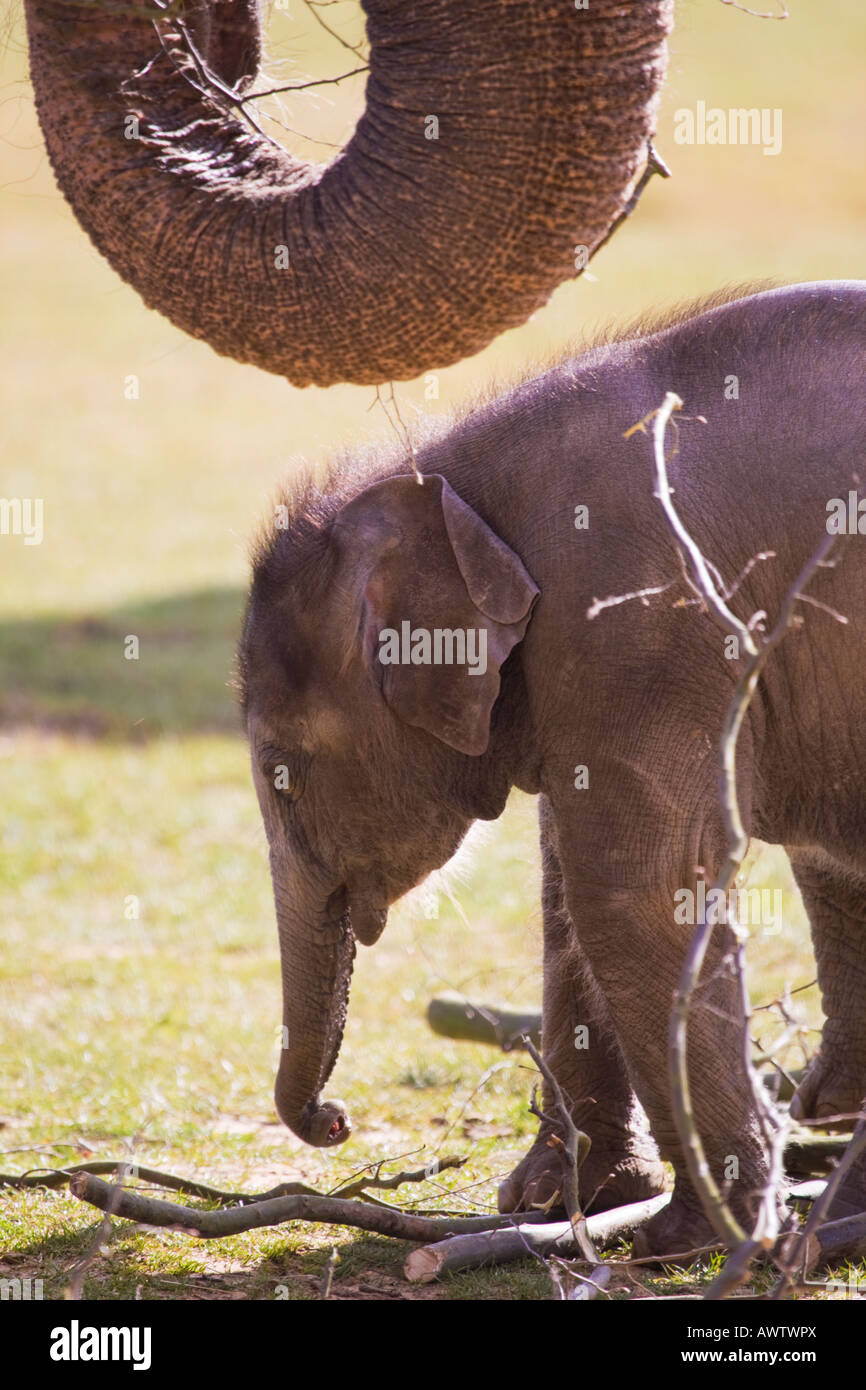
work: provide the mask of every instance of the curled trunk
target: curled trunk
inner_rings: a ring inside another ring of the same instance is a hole
[[[580,246],[592,252],[621,211],[645,156],[663,71],[672,0],[593,0],[587,9],[556,0],[364,0],[370,53],[365,112],[347,148],[325,169],[304,164],[251,129],[203,73],[191,50],[200,41],[216,75],[245,86],[258,53],[257,14],[249,0],[201,0],[186,9],[190,25],[165,16],[150,0],[92,4],[66,0],[26,0],[33,84],[46,145],[60,188],[99,250],[150,305],[221,353],[286,376],[298,385],[404,379],[478,351],[505,328],[519,324],[581,265]]]
[[[346,910],[336,917],[329,909],[328,891],[301,874],[297,865],[280,865],[273,871],[280,944],[283,992],[282,1048],[275,1092],[277,1111],[286,1125],[305,1142],[322,1147],[341,1143],[350,1136],[351,1124],[346,1106],[338,1100],[324,1101],[321,1094],[337,1060],[344,1030],[356,943]]]

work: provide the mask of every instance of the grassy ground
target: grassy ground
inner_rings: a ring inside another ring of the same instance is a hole
[[[295,1175],[326,1187],[368,1162],[420,1150],[412,1167],[441,1152],[467,1155],[467,1165],[425,1189],[424,1201],[482,1207],[529,1142],[528,1071],[483,1049],[434,1038],[423,1021],[428,996],[449,986],[483,998],[532,1003],[540,998],[538,875],[532,802],[520,796],[467,861],[453,902],[440,892],[437,921],[426,916],[423,893],[397,908],[380,946],[360,958],[335,1090],[349,1100],[358,1131],[350,1146],[327,1155],[301,1147],[276,1121],[270,1097],[278,1044],[278,962],[265,851],[231,690],[232,655],[246,574],[245,539],[284,469],[387,429],[367,390],[303,391],[217,357],[145,309],[98,257],[53,189],[25,79],[20,12],[11,5],[0,85],[0,299],[3,305],[1,495],[44,497],[46,538],[39,547],[0,537],[0,755],[4,795],[0,873],[0,1145],[6,1170],[115,1155],[227,1185],[266,1187]],[[681,6],[658,142],[676,177],[651,188],[634,219],[580,281],[558,291],[547,308],[469,363],[441,373],[439,410],[604,321],[750,277],[821,278],[861,274],[863,211],[860,72],[866,17],[857,0],[821,13],[795,2],[787,24],[763,23],[706,0]],[[404,1296],[401,1248],[380,1239],[293,1226],[199,1247],[174,1233],[135,1234],[117,1225],[90,1265],[85,1290],[93,1298],[261,1298],[314,1296],[332,1243],[340,1248],[334,1293],[353,1297]],[[68,1194],[30,1192],[0,1198],[0,1272],[43,1276],[46,1296],[62,1296],[73,1264],[92,1247],[98,1223]],[[672,113],[695,102],[783,108],[784,150],[776,159],[749,148],[675,146]],[[786,930],[750,950],[756,1002],[814,978],[805,923],[778,852],[768,850],[755,865],[755,881],[786,883]],[[289,77],[339,71],[347,56],[306,17],[274,17],[271,70]],[[531,1264],[453,1278],[424,1297],[481,1299],[550,1297],[545,1273]],[[286,123],[338,142],[350,131],[364,92],[357,79],[286,109]],[[799,995],[809,1027],[820,1023],[815,989]],[[405,414],[422,405],[423,386],[399,388]],[[127,636],[139,637],[139,660],[124,659]],[[140,378],[139,400],[123,396],[128,375]]]

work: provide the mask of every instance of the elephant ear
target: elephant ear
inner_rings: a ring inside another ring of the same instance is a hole
[[[349,531],[358,547],[359,562],[356,574],[364,657],[370,675],[390,707],[405,723],[423,729],[458,751],[477,756],[487,751],[491,711],[500,690],[500,669],[513,648],[523,637],[539,591],[519,558],[451,488],[441,475],[426,475],[421,486],[414,475],[401,475],[370,486],[342,510],[337,522],[337,532]]]

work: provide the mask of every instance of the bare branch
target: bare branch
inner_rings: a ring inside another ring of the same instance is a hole
[[[721,0],[721,3],[729,6],[753,17],[774,20],[783,20],[789,18],[789,13],[783,0],[778,0],[780,8],[779,12],[759,12],[749,8],[738,1],[740,0]]]
[[[760,1198],[753,1236],[748,1238],[723,1197],[710,1170],[692,1108],[687,1063],[687,1030],[691,1006],[714,928],[705,911],[695,930],[675,995],[669,1027],[669,1069],[673,1110],[690,1177],[714,1230],[735,1252],[707,1297],[722,1297],[743,1279],[756,1252],[770,1249],[779,1235],[776,1196],[781,1175],[786,1130],[768,1102],[751,1062],[747,1029],[743,1036],[745,1068],[770,1157],[770,1175]],[[664,444],[666,429],[674,411],[682,408],[682,400],[673,392],[668,392],[654,420],[653,435],[656,493],[678,548],[688,556],[693,580],[710,611],[727,633],[736,633],[748,657],[725,718],[721,743],[721,799],[728,845],[726,858],[713,885],[725,898],[741,867],[749,843],[739,811],[736,781],[736,748],[741,727],[767,658],[792,625],[794,606],[817,568],[823,565],[836,537],[826,534],[783,598],[779,619],[769,636],[756,640],[757,622],[743,623],[730,609],[707,560],[675,510],[668,478]],[[738,938],[734,960],[744,1017],[749,1013],[743,966],[743,941]]]
[[[585,1258],[597,1264],[599,1259],[587,1234],[586,1221],[582,1214],[579,1197],[578,1169],[590,1150],[591,1144],[590,1138],[576,1127],[558,1082],[529,1036],[524,1036],[524,1045],[550,1088],[556,1108],[556,1118],[565,1132],[565,1141],[552,1134],[549,1142],[561,1144],[564,1152],[566,1179],[562,1197],[575,1239]]]
[[[70,1191],[75,1197],[113,1215],[144,1225],[181,1229],[201,1239],[215,1239],[262,1227],[296,1220],[332,1224],[366,1230],[407,1240],[431,1241],[454,1234],[490,1231],[513,1225],[513,1218],[505,1216],[454,1217],[425,1217],[380,1204],[305,1193],[265,1200],[215,1211],[197,1210],[118,1189],[87,1173],[79,1172],[69,1182]],[[528,1214],[523,1221],[534,1222],[534,1214]]]
[[[244,106],[249,102],[272,96],[324,86],[337,84],[347,79],[369,71],[369,66],[363,65],[334,77],[317,79],[256,91],[240,97],[236,94],[232,94],[233,101],[239,106]]]

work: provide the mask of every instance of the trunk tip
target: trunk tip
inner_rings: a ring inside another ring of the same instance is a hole
[[[306,1106],[299,1118],[293,1118],[286,1115],[279,1106],[281,1117],[291,1130],[306,1143],[318,1147],[334,1147],[345,1142],[352,1134],[352,1125],[347,1106],[341,1101],[335,1100]]]

